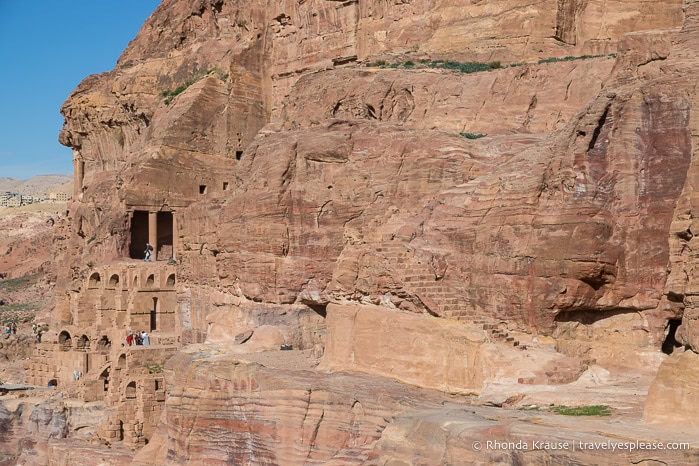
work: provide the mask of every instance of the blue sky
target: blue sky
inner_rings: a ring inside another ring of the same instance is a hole
[[[21,0],[0,0],[0,176],[26,179],[39,174],[72,174],[71,150],[56,142],[64,120],[59,112],[60,106],[83,78],[91,74],[111,70],[122,51],[135,36],[145,20],[157,7],[161,0],[67,0],[36,0],[32,2]]]

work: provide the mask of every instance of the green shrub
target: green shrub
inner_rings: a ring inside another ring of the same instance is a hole
[[[166,97],[165,102],[166,105],[169,105],[174,98],[183,92],[189,87],[200,79],[199,77],[198,79],[191,79],[187,81],[173,90],[167,90],[163,91],[161,95],[164,97]]]
[[[386,60],[380,60],[365,63],[367,67],[375,67],[396,69],[401,68],[409,69],[426,67],[436,69],[443,69],[450,70],[465,74],[488,71],[510,67],[517,67],[529,64],[527,63],[513,63],[504,65],[499,61],[493,61],[488,63],[472,62],[462,62],[440,59],[436,60],[424,59],[419,59],[417,64],[412,61],[398,62],[389,64]],[[577,60],[607,57],[616,57],[616,54],[608,54],[606,55],[591,55],[560,57],[552,57],[538,60],[537,64],[541,64]]]
[[[487,134],[481,133],[460,132],[459,134],[463,137],[467,139],[478,139],[487,136]]]
[[[419,65],[412,61],[388,63],[384,60],[378,60],[374,62],[367,62],[366,67],[375,67],[396,69],[400,68],[413,69],[418,66],[439,69],[446,69],[455,71],[466,74],[471,73],[485,71],[502,68],[502,64],[496,61],[489,63],[465,62],[463,63],[454,61],[419,59]]]
[[[374,62],[370,62],[366,63],[366,66],[369,67],[385,67],[387,64],[388,63],[384,60],[378,60]]]
[[[159,364],[145,364],[144,367],[146,367],[148,370],[150,374],[158,374],[162,373],[164,369],[163,365]]]
[[[189,87],[203,78],[209,75],[214,74],[222,81],[226,81],[229,75],[216,68],[213,69],[210,69],[205,72],[195,74],[195,76],[188,80],[183,84],[179,86],[173,90],[165,90],[161,92],[161,96],[165,98],[164,104],[169,105],[174,98],[183,92]]]
[[[434,60],[423,63],[428,67],[439,69],[447,69],[466,74],[491,70],[501,68],[502,66],[500,62],[495,61],[490,63],[468,62],[459,62],[450,60],[446,61],[442,60]]]
[[[608,54],[606,55],[590,55],[576,56],[556,57],[552,57],[538,60],[537,64],[542,64],[549,63],[570,61],[577,60],[591,59],[595,58],[612,57],[612,58],[616,57],[616,54]]]

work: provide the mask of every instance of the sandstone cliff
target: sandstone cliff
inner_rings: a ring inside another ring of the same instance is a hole
[[[360,371],[450,393],[477,394],[494,382],[559,385],[573,382],[595,362],[611,370],[654,374],[665,353],[672,353],[651,392],[647,421],[664,421],[667,408],[683,416],[671,365],[694,366],[694,359],[677,353],[697,349],[692,271],[694,148],[696,91],[690,78],[697,68],[697,3],[690,1],[608,3],[595,1],[493,2],[361,1],[237,2],[218,0],[166,0],[152,15],[111,72],[85,79],[62,107],[66,122],[59,139],[74,150],[75,194],[68,223],[57,238],[59,269],[54,345],[41,356],[70,347],[70,334],[119,343],[128,329],[149,328],[167,356],[184,343],[209,343],[180,352],[166,367],[167,398],[146,351],[104,349],[94,357],[102,375],[92,381],[113,405],[110,435],[141,445],[151,440],[138,461],[205,461],[280,464],[374,461],[386,465],[393,440],[380,435],[394,414],[430,408],[430,403],[403,409],[383,383],[324,371]],[[325,354],[318,372],[291,371],[279,374],[241,354],[283,346]],[[374,384],[390,395],[379,403],[354,385]],[[428,463],[433,457],[418,447],[400,460]],[[155,244],[155,263],[142,263],[144,242]],[[157,429],[144,407],[165,413]],[[43,378],[52,365],[43,359],[35,369]],[[65,380],[69,365],[54,377]]]

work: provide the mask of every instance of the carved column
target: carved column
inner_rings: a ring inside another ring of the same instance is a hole
[[[157,253],[158,249],[157,240],[158,236],[157,227],[157,212],[149,212],[148,221],[148,230],[149,242],[153,248],[152,255],[152,259],[153,261],[157,260]]]
[[[74,188],[73,199],[77,200],[78,196],[82,191],[84,175],[84,163],[79,157],[75,157],[73,161],[74,165]]]

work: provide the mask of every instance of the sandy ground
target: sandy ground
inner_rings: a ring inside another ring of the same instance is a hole
[[[32,204],[16,208],[0,207],[0,217],[5,216],[9,216],[27,212],[36,213],[48,213],[56,215],[64,214],[67,208],[67,202],[62,202],[48,203],[44,203]]]

